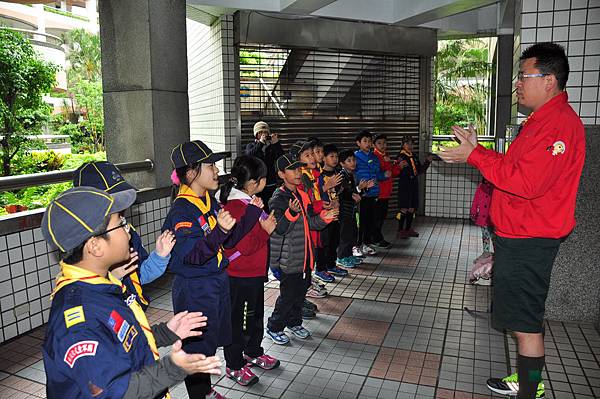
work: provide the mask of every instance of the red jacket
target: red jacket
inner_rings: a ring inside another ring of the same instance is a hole
[[[468,158],[468,162],[480,170],[484,177],[495,186],[490,211],[492,222],[499,236],[511,238],[561,238],[566,236],[574,229],[576,196],[585,158],[585,138],[583,125],[580,119],[567,102],[567,93],[563,92],[550,100],[528,118],[514,141],[505,155],[478,146]]]
[[[391,171],[391,178],[385,180],[379,181],[379,187],[380,191],[378,197],[378,198],[383,199],[389,199],[392,193],[393,177],[399,176],[401,169],[400,165],[396,162],[390,160],[389,155],[381,152],[375,147],[374,153],[378,158],[380,162],[380,167],[382,171]]]
[[[227,269],[228,274],[233,277],[265,277],[267,273],[269,252],[269,236],[262,227],[260,223],[256,223],[250,232],[240,240],[234,248],[225,250],[225,254],[229,260],[229,265]],[[224,207],[233,216],[238,222],[246,211],[248,205],[243,199],[230,199]]]

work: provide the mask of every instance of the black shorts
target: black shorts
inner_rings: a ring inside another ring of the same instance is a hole
[[[524,239],[513,239],[496,236],[494,243],[495,253],[493,271],[493,312],[492,319],[494,328],[529,333],[542,333],[545,308],[545,302],[547,297],[552,269],[561,241],[557,239],[536,238]]]

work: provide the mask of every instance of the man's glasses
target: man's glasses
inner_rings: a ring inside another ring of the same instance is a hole
[[[526,74],[522,72],[518,72],[517,76],[517,80],[523,81],[523,80],[527,78],[540,77],[544,77],[549,75],[551,74],[545,73]]]
[[[105,230],[104,232],[93,235],[93,237],[97,237],[105,235],[111,232],[120,228],[124,228],[124,229],[128,234],[130,230],[130,226],[127,222],[126,218],[122,216],[120,216],[120,224],[115,227]]]

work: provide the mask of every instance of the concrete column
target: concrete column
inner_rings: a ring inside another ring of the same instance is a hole
[[[41,34],[34,37],[36,41],[37,40],[45,42],[46,40],[46,36],[42,35],[46,33],[46,27],[45,16],[44,5],[42,4],[35,4],[31,6],[37,9],[37,32]]]
[[[497,138],[505,138],[506,126],[511,122],[512,92],[513,47],[514,43],[513,35],[499,35],[497,39],[496,54],[495,91],[496,95],[495,108],[495,121],[493,130]]]
[[[600,328],[600,273],[598,273],[598,245],[600,241],[600,234],[598,230],[598,220],[600,220],[600,209],[597,204],[600,197],[600,167],[600,126],[588,126],[586,130],[586,160],[578,192],[576,214],[577,225],[571,235],[562,243],[556,260],[554,264],[550,288],[546,304],[546,318],[553,320],[594,323]]]
[[[149,158],[155,162],[155,168],[152,173],[142,172],[127,177],[138,187],[164,187],[170,185],[169,177],[171,172],[170,151],[176,144],[189,140],[189,116],[188,95],[185,2],[173,0],[102,0],[99,4],[100,31],[102,47],[102,61],[106,147],[108,159],[112,162],[134,161]]]

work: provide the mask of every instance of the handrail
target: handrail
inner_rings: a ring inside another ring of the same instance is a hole
[[[432,135],[431,138],[432,141],[452,141],[456,138],[455,137],[454,135]],[[485,136],[481,135],[483,136],[477,136],[478,140],[479,141],[486,142],[490,142],[495,141],[495,137],[493,136]]]
[[[29,39],[37,42],[41,42],[41,40],[34,39],[36,35],[51,39],[58,43],[52,43],[59,47],[65,42],[59,37],[51,34],[45,33],[40,32],[35,30],[18,28],[2,26],[0,26],[0,29],[10,30],[31,35],[33,37]]]
[[[72,180],[75,169],[71,170],[65,170],[48,172],[4,177],[0,177],[0,192],[13,190],[35,186],[52,184],[66,182]],[[142,161],[137,161],[115,164],[121,172],[126,173],[142,171],[151,171],[154,167],[153,160],[147,159]]]

